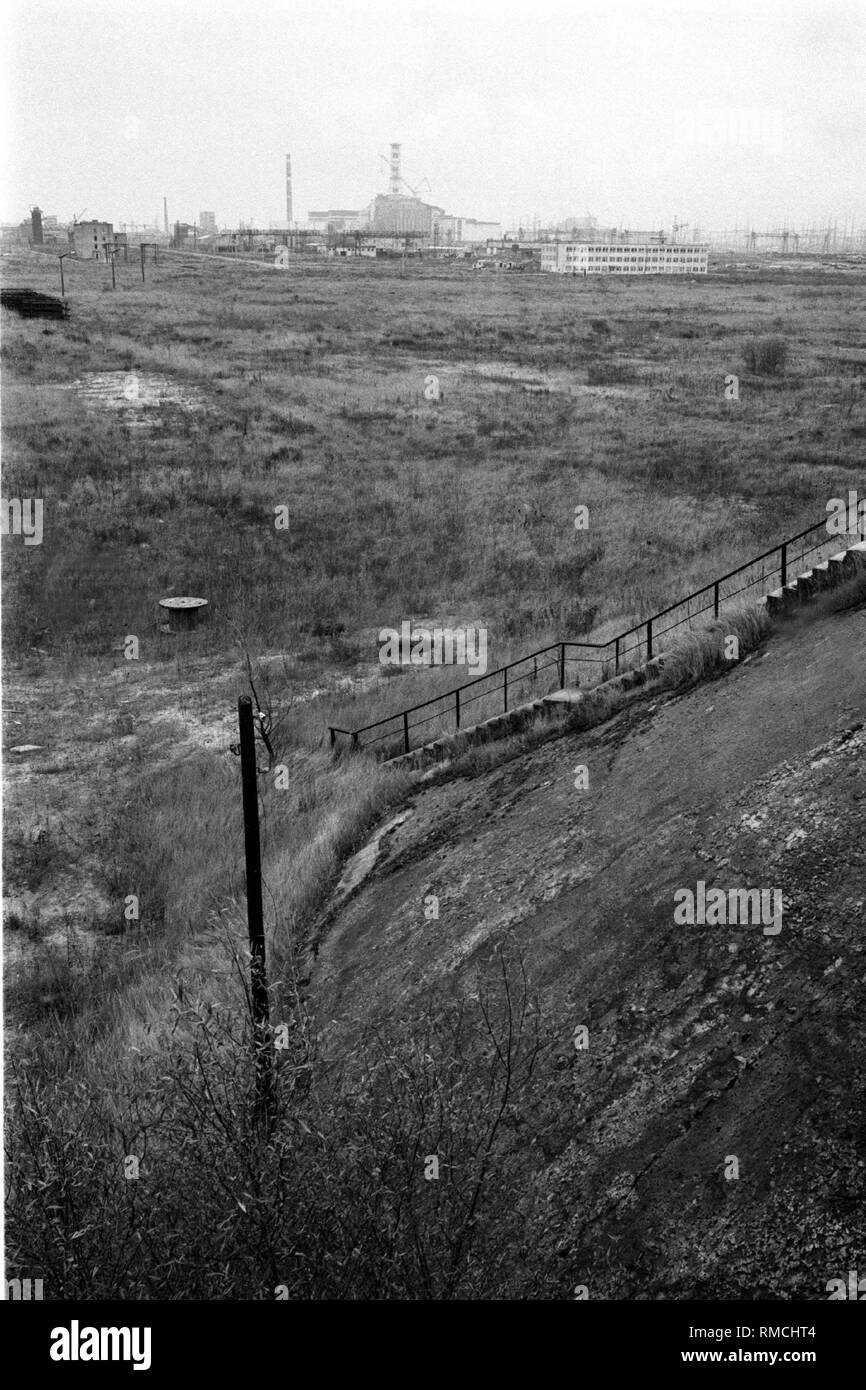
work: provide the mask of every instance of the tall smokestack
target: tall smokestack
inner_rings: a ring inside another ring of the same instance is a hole
[[[293,222],[292,187],[291,158],[290,154],[286,154],[286,219],[288,228],[292,230]]]
[[[167,197],[164,197],[164,231],[167,236],[169,233],[169,226],[167,206]]]
[[[401,147],[399,143],[392,143],[390,147],[390,183],[389,192],[393,195],[399,195],[401,191],[400,156],[400,151]]]

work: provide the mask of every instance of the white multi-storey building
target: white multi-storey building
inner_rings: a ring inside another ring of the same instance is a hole
[[[708,245],[688,243],[674,244],[634,244],[620,243],[560,242],[546,244],[541,247],[541,270],[568,274],[614,274],[633,275],[666,274],[707,274]]]

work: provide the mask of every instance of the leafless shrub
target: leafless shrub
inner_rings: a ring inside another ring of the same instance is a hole
[[[744,363],[748,372],[763,376],[776,376],[784,371],[788,355],[788,343],[783,339],[776,336],[751,339],[744,347]]]
[[[539,1019],[522,962],[496,949],[491,972],[466,996],[425,1000],[424,1025],[370,1027],[338,1062],[312,1057],[306,1027],[287,1025],[286,1046],[277,1052],[278,1117],[268,1138],[257,1128],[252,1108],[249,1022],[177,996],[172,1052],[125,1065],[109,1084],[81,1068],[72,1076],[57,1048],[38,1046],[10,1075],[7,1248],[14,1267],[38,1271],[55,1297],[268,1299],[282,1289],[290,1299],[494,1297],[514,1281],[513,1251],[523,1238],[525,1221],[508,1175],[519,1157],[515,1135],[532,1120],[534,1074],[542,1048]],[[137,1157],[139,1176],[127,1177],[125,1162]]]

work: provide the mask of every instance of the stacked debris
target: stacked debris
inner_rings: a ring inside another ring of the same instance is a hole
[[[66,302],[56,297],[41,293],[29,288],[12,288],[0,290],[0,305],[14,311],[27,318],[38,318],[61,319],[68,317],[68,306]]]

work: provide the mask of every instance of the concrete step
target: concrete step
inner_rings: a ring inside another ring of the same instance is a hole
[[[816,587],[822,590],[828,588],[832,582],[832,578],[829,561],[826,560],[815,565],[813,572]]]
[[[847,550],[835,554],[829,557],[828,564],[834,583],[842,582],[847,577],[855,572],[856,566]]]
[[[778,616],[790,611],[823,591],[849,579],[862,568],[866,568],[866,542],[859,542],[846,550],[835,554],[802,573],[784,586],[769,593],[763,601],[771,614]]]
[[[561,689],[543,697],[541,703],[543,707],[561,710],[565,710],[581,702],[585,695],[578,689]]]
[[[817,592],[818,586],[814,570],[808,570],[797,576],[794,582],[796,586],[797,596],[801,601],[810,598]]]
[[[770,592],[766,597],[768,611],[775,616],[781,615],[791,610],[798,598],[796,580],[778,589]]]

